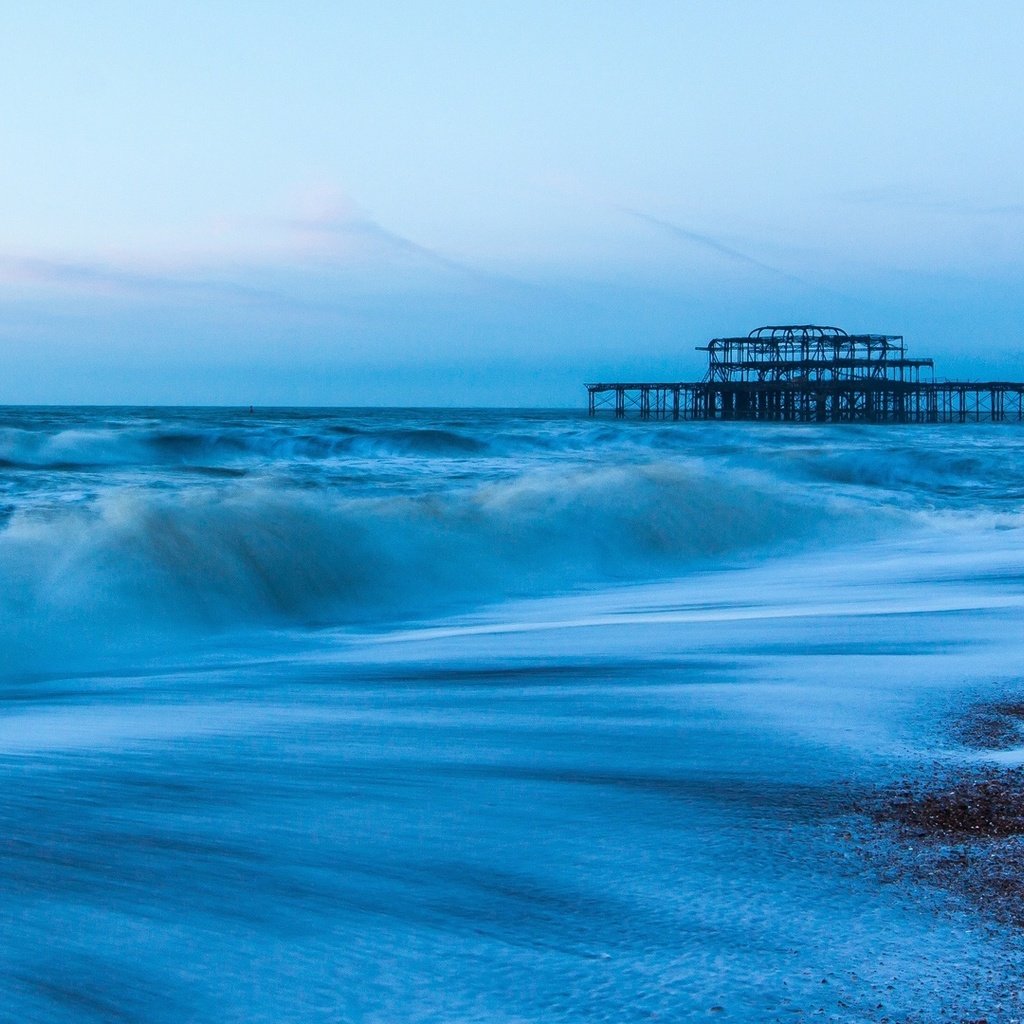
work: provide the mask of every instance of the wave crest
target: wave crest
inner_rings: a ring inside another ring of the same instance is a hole
[[[799,540],[827,525],[828,513],[820,504],[799,503],[769,480],[741,474],[713,475],[700,465],[674,462],[533,473],[442,495],[350,497],[336,490],[285,488],[251,480],[171,492],[140,490],[111,492],[92,506],[39,516],[19,511],[0,530],[0,639],[23,668],[58,658],[75,661],[111,643],[245,626],[353,624],[389,618],[440,614],[459,603],[480,602],[604,581],[667,577],[700,562]]]

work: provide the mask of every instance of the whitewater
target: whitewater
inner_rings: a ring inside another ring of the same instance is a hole
[[[970,762],[947,724],[968,703],[1017,692],[1024,645],[1024,429],[1013,423],[906,427],[612,421],[562,411],[4,408],[0,422],[0,1020],[52,1022],[441,1022],[1011,1020],[1021,1018],[1019,934],[921,880],[887,876],[856,845],[858,794],[891,784],[926,764]]]

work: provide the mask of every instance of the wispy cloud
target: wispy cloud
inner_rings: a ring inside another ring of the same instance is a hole
[[[173,300],[216,298],[313,307],[332,297],[335,302],[348,288],[376,290],[399,286],[399,281],[422,275],[438,278],[439,271],[465,279],[485,280],[486,274],[389,229],[334,194],[327,200],[306,208],[301,215],[230,226],[227,250],[219,254],[170,256],[162,261],[127,255],[122,259],[42,254],[0,253],[0,286],[45,289],[75,295]],[[401,273],[382,273],[382,264]],[[240,237],[248,239],[244,250],[237,244]]]
[[[808,287],[814,287],[802,278],[783,269],[767,263],[737,249],[727,245],[708,235],[696,232],[679,225],[631,208],[619,206],[620,212],[649,225],[675,238],[720,254],[731,260],[750,266]]]
[[[108,262],[0,255],[0,282],[12,285],[35,285],[77,292],[111,295],[141,294],[150,297],[160,294],[186,295],[192,293],[199,295],[214,293],[252,300],[278,300],[282,296],[272,291],[240,281],[217,277],[207,277],[196,268],[182,268],[177,272],[135,269]]]
[[[287,226],[295,231],[324,239],[341,239],[366,242],[380,250],[413,257],[435,267],[476,277],[480,275],[476,269],[385,227],[370,217],[363,214],[338,214],[333,212],[314,217],[293,218],[287,222]]]
[[[283,227],[301,240],[299,247],[308,254],[312,245],[313,252],[329,259],[344,253],[349,259],[371,261],[399,258],[406,266],[423,271],[442,271],[460,285],[466,284],[487,289],[511,290],[513,294],[530,295],[550,290],[546,285],[451,256],[436,248],[425,245],[385,225],[345,195],[328,191],[306,200],[304,213],[283,221]]]
[[[338,242],[354,246],[354,257],[383,254],[410,257],[424,265],[464,275],[479,276],[476,268],[420,243],[401,233],[386,227],[346,193],[333,185],[327,184],[309,189],[297,198],[298,214],[284,221],[284,227],[303,241],[331,249]]]

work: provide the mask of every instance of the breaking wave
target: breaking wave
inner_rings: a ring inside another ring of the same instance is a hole
[[[89,657],[112,643],[251,626],[360,624],[390,618],[441,614],[460,602],[480,602],[598,582],[670,576],[698,563],[739,557],[767,546],[775,551],[827,529],[830,515],[819,503],[799,502],[765,478],[716,475],[695,462],[538,471],[439,495],[349,497],[332,488],[302,489],[249,480],[175,490],[114,489],[90,505],[41,513],[15,512],[0,532],[0,638],[18,666],[29,669],[58,658],[61,664]]]

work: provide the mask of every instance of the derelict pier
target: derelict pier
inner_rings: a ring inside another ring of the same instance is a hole
[[[933,359],[908,359],[902,335],[850,335],[838,328],[813,325],[759,327],[746,337],[716,338],[697,350],[708,352],[708,370],[700,382],[624,382],[587,384],[589,415],[608,409],[619,419],[633,414],[643,419],[696,420],[750,420],[816,422],[925,423],[1024,420],[1024,382],[979,382],[934,380]]]

